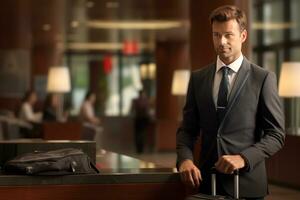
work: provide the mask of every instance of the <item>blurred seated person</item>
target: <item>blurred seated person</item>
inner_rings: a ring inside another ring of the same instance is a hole
[[[21,104],[18,110],[17,111],[16,116],[21,120],[23,120],[32,124],[34,128],[20,128],[20,132],[22,136],[23,137],[27,137],[32,138],[39,137],[40,129],[40,125],[42,118],[42,113],[40,112],[34,112],[34,107],[37,101],[37,95],[35,91],[31,90],[27,91],[22,99]]]
[[[48,94],[45,100],[43,111],[43,121],[48,121],[46,122],[55,121],[59,121],[63,122],[67,120],[68,114],[68,112],[64,112],[62,118],[61,116],[61,120],[58,116],[58,112],[60,101],[58,94],[56,94],[50,93],[52,94]]]
[[[100,118],[98,118],[95,114],[94,110],[94,106],[96,102],[96,95],[94,92],[90,91],[88,91],[82,104],[80,110],[80,117],[83,122],[86,122],[95,125],[100,125]]]
[[[97,138],[102,131],[104,129],[100,126],[101,124],[101,120],[95,114],[94,110],[94,106],[96,102],[96,95],[94,92],[90,91],[88,91],[82,104],[80,110],[80,115],[79,113],[80,118],[83,122],[83,125],[85,129],[85,133],[83,135],[84,138],[82,139],[94,140],[99,141],[99,139]]]
[[[28,122],[36,123],[40,123],[42,119],[42,113],[40,112],[34,112],[34,105],[36,104],[37,100],[37,94],[32,90],[28,91],[27,91],[22,99],[21,104],[17,112],[17,115],[19,119],[24,120]]]

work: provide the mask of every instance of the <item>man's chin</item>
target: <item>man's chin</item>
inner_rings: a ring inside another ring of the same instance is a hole
[[[228,55],[219,54],[219,58],[226,64],[228,63],[226,62],[230,62],[232,58],[231,56],[227,54]]]
[[[228,54],[224,53],[219,53],[219,57],[222,59],[223,59],[227,60],[230,56],[230,54],[226,53]]]

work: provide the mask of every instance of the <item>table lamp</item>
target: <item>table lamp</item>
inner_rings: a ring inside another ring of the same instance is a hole
[[[181,69],[179,70],[175,70],[173,75],[172,86],[172,94],[175,95],[183,96],[186,95],[188,84],[188,83],[190,76],[190,70],[185,69]]]
[[[294,134],[298,135],[299,119],[299,109],[297,100],[300,95],[300,83],[299,85],[300,77],[300,62],[285,62],[282,64],[279,82],[279,96],[287,98],[291,98],[292,107],[291,111],[291,128],[292,134]]]
[[[171,92],[172,94],[177,96],[178,100],[178,105],[180,110],[183,108],[184,104],[185,96],[187,92],[188,84],[190,76],[190,70],[186,69],[179,69],[174,71],[172,83],[172,90]],[[179,121],[183,120],[182,119],[181,115],[179,115],[178,118]]]
[[[47,92],[52,93],[57,93],[60,99],[59,105],[57,111],[57,116],[58,120],[62,120],[63,118],[63,113],[64,97],[64,93],[66,93],[70,91],[71,89],[70,79],[70,75],[68,67],[62,66],[54,66],[49,68],[47,86]]]

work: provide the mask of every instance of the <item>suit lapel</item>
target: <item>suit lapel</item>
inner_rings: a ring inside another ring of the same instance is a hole
[[[216,117],[216,107],[214,102],[213,93],[213,86],[214,80],[216,69],[216,63],[215,63],[210,66],[210,69],[208,73],[208,81],[207,79],[208,87],[206,91],[209,93],[206,96],[209,98],[207,102],[209,102],[209,108]]]
[[[232,109],[232,108],[237,100],[238,100],[239,95],[247,80],[249,76],[250,66],[250,64],[248,60],[244,57],[242,64],[236,76],[236,79],[234,83],[233,87],[229,96],[228,101],[227,110],[222,122],[221,123],[219,127],[219,131],[223,128],[224,124],[224,122]]]
[[[246,77],[250,67],[249,65],[249,61],[244,57],[242,64],[238,72],[237,71],[236,79],[233,84],[232,90],[231,91],[229,95],[228,101],[228,105],[230,105],[231,104],[234,97],[239,89],[242,85],[242,83]]]

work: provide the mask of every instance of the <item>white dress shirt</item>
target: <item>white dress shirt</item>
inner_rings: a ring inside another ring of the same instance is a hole
[[[28,102],[24,102],[21,106],[21,109],[19,114],[19,118],[23,120],[33,122],[38,123],[42,121],[42,113],[38,112],[36,113],[34,112],[32,107]]]
[[[89,122],[91,120],[89,119],[95,118],[95,115],[93,106],[90,102],[85,100],[82,105],[80,111],[80,116],[83,121],[85,121]]]
[[[238,71],[240,68],[243,61],[243,55],[241,54],[238,59],[235,60],[235,61],[228,65],[224,64],[220,59],[218,55],[216,65],[216,70],[214,79],[213,88],[213,97],[215,105],[216,106],[217,104],[219,88],[222,77],[222,70],[219,70],[224,66],[226,66],[230,68],[228,75],[229,83],[229,87],[228,96],[229,96]]]

